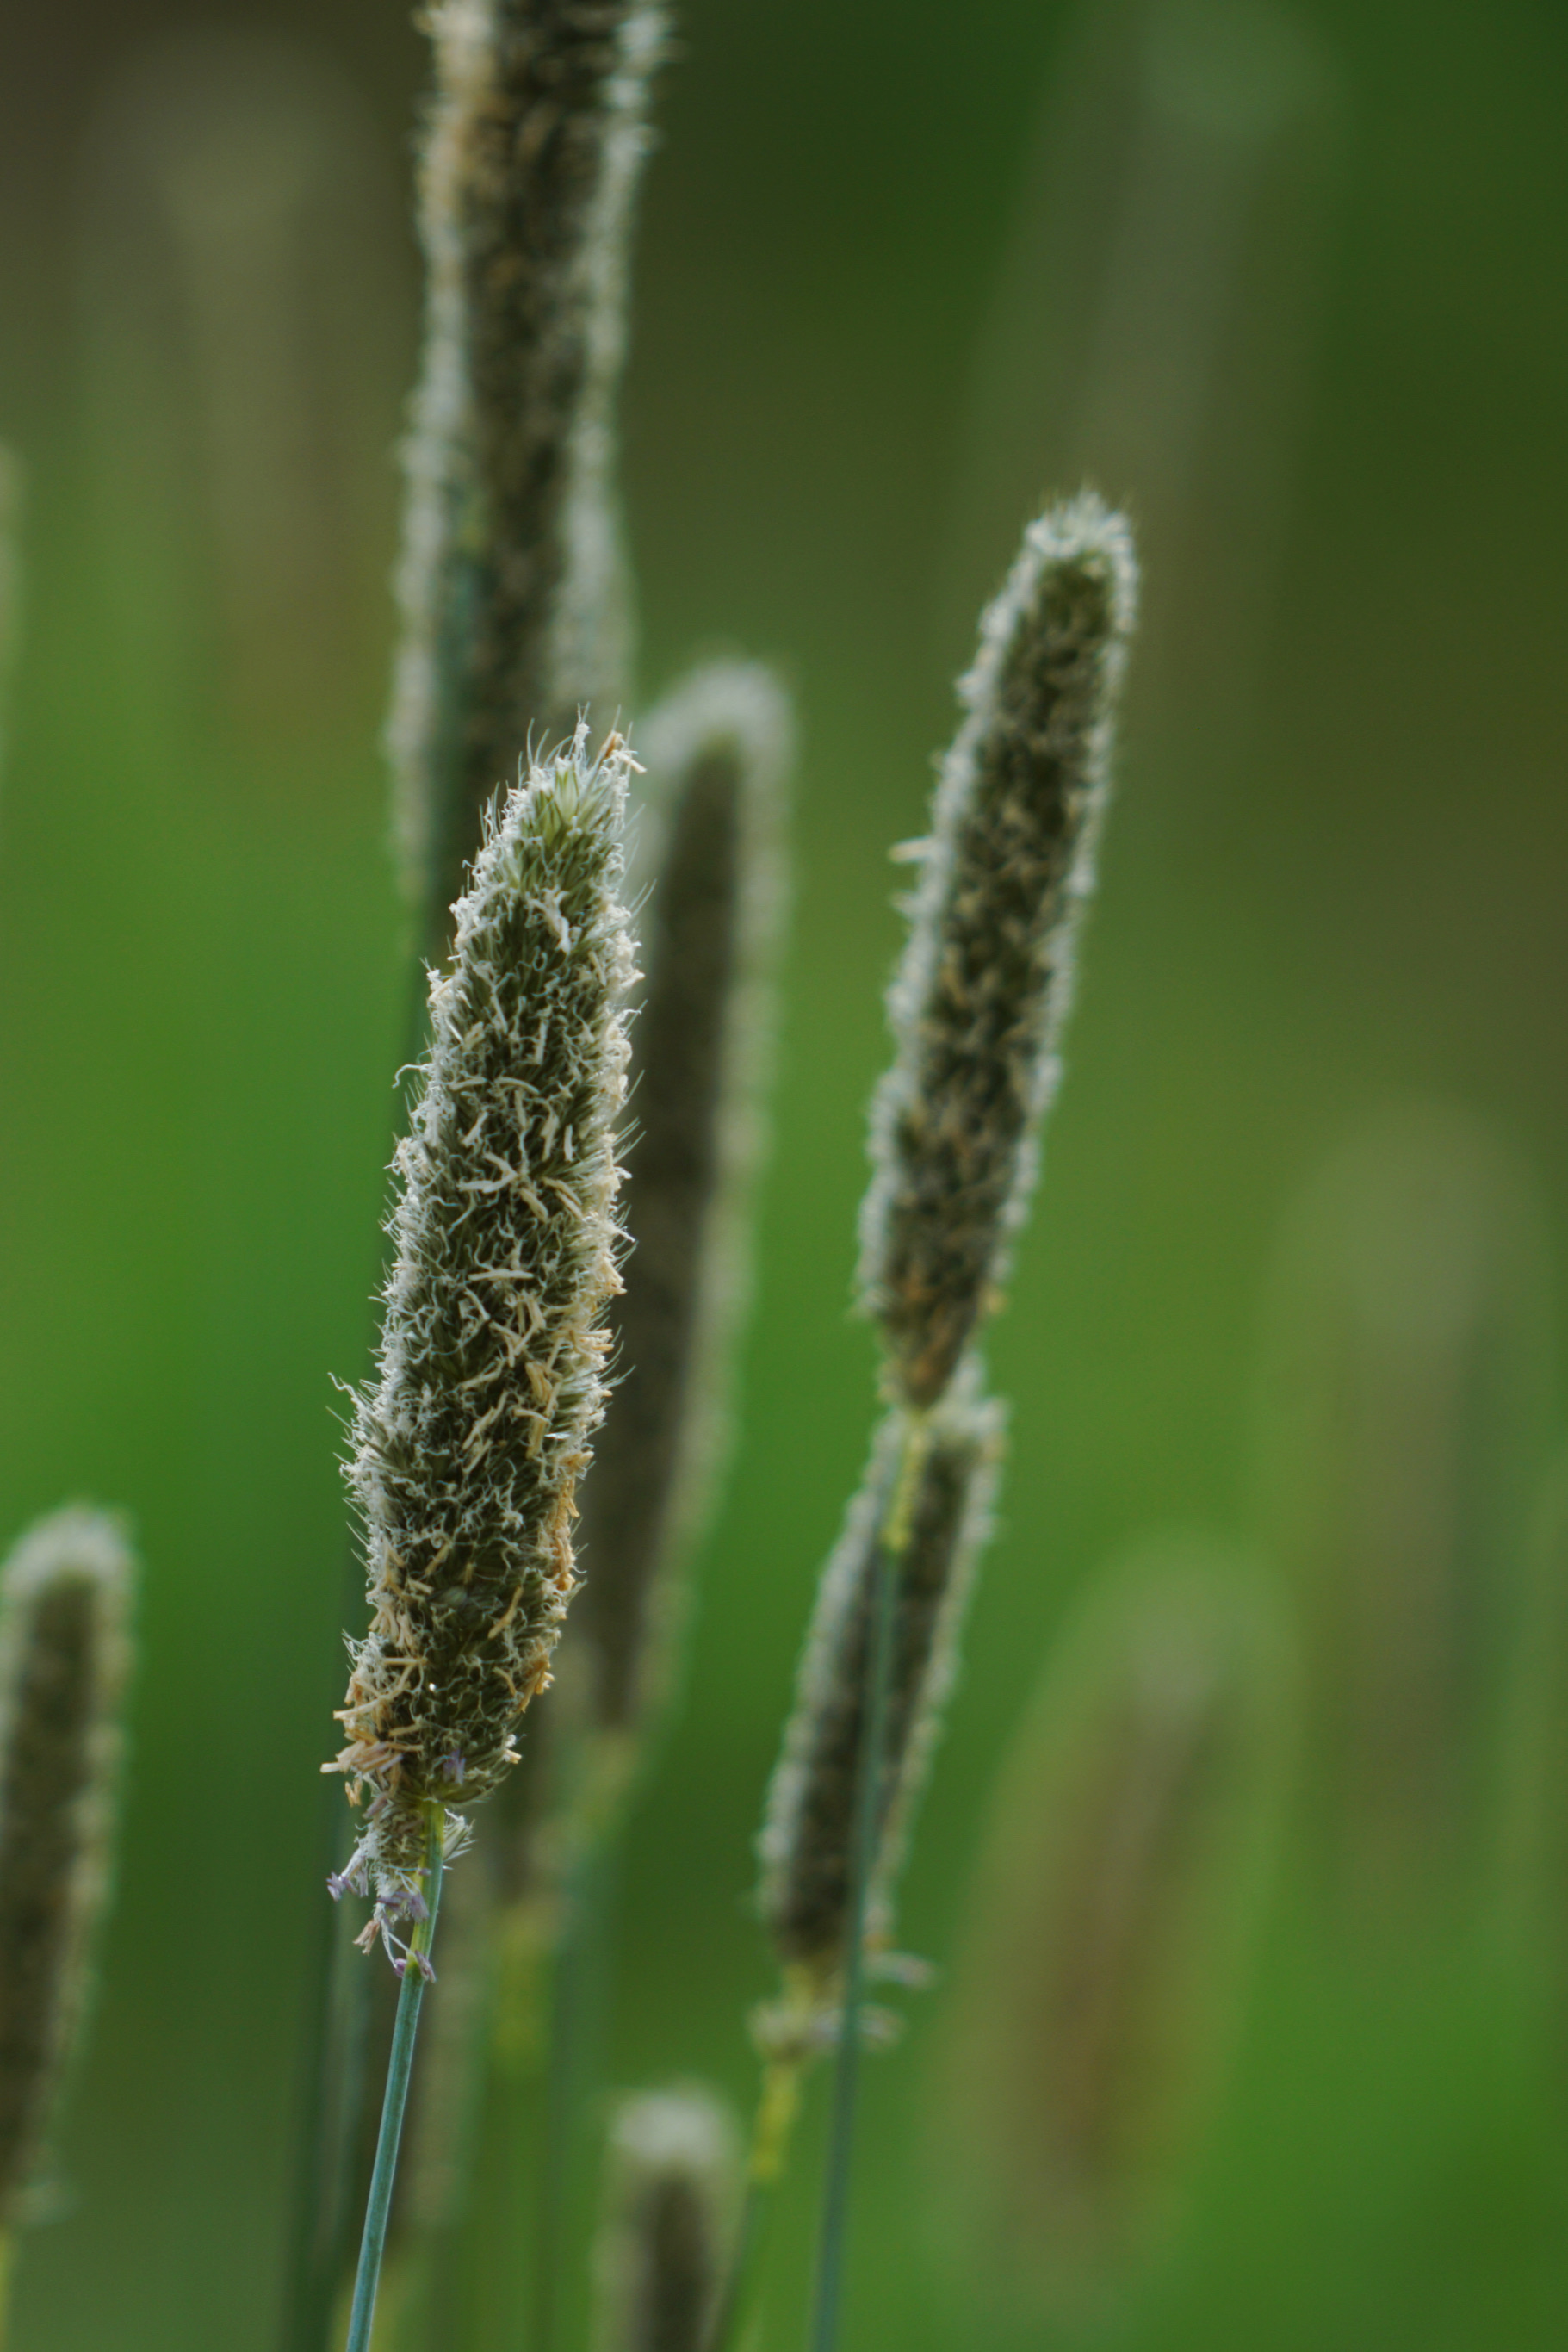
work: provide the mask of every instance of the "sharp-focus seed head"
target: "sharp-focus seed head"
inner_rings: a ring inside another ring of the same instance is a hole
[[[128,1624],[134,1569],[120,1524],[101,1513],[76,1506],[45,1519],[23,1538],[0,1580],[0,2225],[11,2224],[35,2167],[68,2061],[86,1995],[92,1935],[107,1897],[114,1805],[122,1744],[121,1706],[130,1655]]]
[[[889,1000],[898,1055],[874,1101],[872,1126],[873,1181],[862,1213],[860,1292],[888,1348],[893,1391],[915,1406],[933,1403],[953,1376],[1003,1268],[1008,1240],[1022,1217],[1035,1169],[1034,1129],[1056,1083],[1056,1050],[1071,999],[1074,932],[1092,880],[1093,846],[1107,793],[1113,712],[1135,608],[1135,565],[1126,524],[1087,495],[1033,523],[1006,586],[983,617],[978,657],[960,688],[968,714],[944,766],[904,955]]]
[[[383,1904],[416,1882],[427,1808],[473,1805],[507,1776],[517,1718],[542,1686],[574,1578],[571,1534],[575,1491],[605,1399],[606,1304],[618,1286],[615,1148],[629,1053],[622,1002],[636,971],[619,885],[629,751],[614,737],[595,759],[581,726],[571,744],[533,767],[493,822],[455,916],[453,966],[431,980],[432,1045],[408,1134],[396,1157],[401,1190],[391,1227],[395,1245],[376,1383],[358,1402],[349,1479],[365,1525],[371,1631],[355,1649],[339,1769],[374,1791],[358,1865],[368,1865]]]
[[[785,1969],[808,1975],[818,1996],[829,1997],[844,1961],[853,1852],[857,1778],[864,1729],[876,1564],[910,1468],[911,1447],[919,1447],[907,1501],[907,1538],[896,1561],[893,1659],[868,1921],[869,1940],[883,1945],[890,1937],[893,1892],[902,1851],[956,1668],[958,1638],[973,1575],[989,1525],[1001,1449],[1001,1410],[968,1395],[967,1381],[926,1424],[900,1411],[889,1415],[877,1433],[868,1471],[824,1570],[782,1753],[772,1781],[761,1842],[763,1916]]]
[[[738,2136],[727,2107],[703,2089],[682,2089],[626,2099],[612,2122],[605,2214],[597,2249],[598,2312],[594,2352],[704,2352],[731,2256],[739,2177]]]
[[[731,1339],[744,1303],[746,1207],[762,1129],[759,1105],[773,1027],[773,987],[783,908],[783,800],[791,748],[790,708],[779,686],[761,666],[725,662],[698,671],[652,715],[638,737],[650,778],[644,833],[656,835],[644,927],[648,982],[634,1035],[634,1138],[628,1157],[632,1249],[615,1319],[622,1377],[582,1507],[587,1585],[570,1639],[590,1652],[591,1717],[610,1734],[633,1733],[664,1694],[679,1611],[676,1576],[695,1540],[715,1479]]]

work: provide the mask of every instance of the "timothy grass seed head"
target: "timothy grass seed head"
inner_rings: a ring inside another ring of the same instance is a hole
[[[1008,1239],[1021,1219],[1034,1174],[1033,1130],[1056,1083],[1056,1044],[1070,1004],[1077,916],[1092,886],[1092,849],[1107,793],[1113,710],[1134,613],[1136,565],[1124,521],[1087,494],[1033,522],[1006,585],[983,616],[978,657],[959,688],[968,714],[944,764],[904,955],[889,997],[898,1054],[873,1102],[871,1143],[874,1174],[862,1213],[860,1296],[883,1330],[894,1392],[916,1406],[933,1403],[950,1381],[1002,1268]]]
[[[618,890],[630,751],[613,736],[595,758],[581,724],[571,742],[534,765],[488,824],[467,894],[457,903],[452,965],[431,980],[432,1043],[407,1135],[394,1162],[400,1182],[378,1378],[357,1402],[349,1479],[364,1524],[371,1627],[357,1646],[343,1720],[349,1740],[333,1765],[371,1797],[368,1831],[341,1884],[375,1885],[382,1906],[417,1910],[423,1822],[434,1804],[463,1808],[492,1791],[514,1762],[513,1734],[522,1712],[549,1679],[549,1659],[573,1584],[573,1496],[605,1399],[606,1304],[617,1286],[616,1139],[629,1055],[622,1001],[635,973],[632,944]]]

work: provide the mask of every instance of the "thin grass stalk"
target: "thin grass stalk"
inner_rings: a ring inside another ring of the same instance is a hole
[[[424,2352],[445,2328],[454,2258],[471,2172],[486,2030],[492,2003],[496,1917],[492,1876],[477,1857],[446,1889],[443,1919],[442,1996],[418,2045],[405,2122],[403,2148],[387,2235],[377,2341],[388,2352]]]
[[[424,1916],[414,1919],[401,1968],[402,1980],[375,2158],[370,2189],[345,2352],[369,2352],[419,2022],[441,1895],[447,1830],[445,1811],[439,1804],[426,1805],[423,1862],[420,1873]]]

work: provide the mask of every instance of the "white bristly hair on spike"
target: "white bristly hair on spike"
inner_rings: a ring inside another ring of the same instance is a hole
[[[630,750],[615,736],[594,756],[583,724],[570,743],[534,765],[489,825],[466,895],[456,904],[454,963],[430,980],[433,1043],[397,1166],[402,1189],[390,1227],[395,1245],[376,1381],[358,1401],[349,1480],[364,1525],[371,1629],[357,1647],[343,1720],[349,1741],[331,1767],[371,1792],[366,1836],[346,1878],[373,1883],[383,1923],[417,1902],[425,1818],[435,1806],[465,1809],[500,1784],[515,1759],[513,1731],[541,1687],[575,1579],[570,1533],[575,1491],[606,1396],[604,1307],[618,1286],[617,1137],[629,1051],[622,1002],[637,972],[619,885]]]

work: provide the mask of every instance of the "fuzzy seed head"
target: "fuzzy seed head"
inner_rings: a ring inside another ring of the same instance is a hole
[[[361,1857],[381,1893],[416,1883],[427,1808],[472,1806],[507,1775],[518,1717],[549,1678],[549,1662],[575,1580],[570,1531],[575,1491],[605,1399],[605,1305],[618,1286],[615,1146],[629,1053],[622,1002],[635,974],[632,940],[617,894],[629,752],[616,737],[594,758],[582,725],[571,743],[534,766],[494,819],[455,918],[452,968],[431,978],[432,1045],[407,1136],[394,1162],[402,1189],[390,1226],[395,1245],[376,1382],[358,1402],[349,1479],[364,1524],[371,1630],[357,1646],[343,1720],[349,1741],[333,1767],[374,1791]]]
[[[868,1471],[823,1573],[783,1749],[771,1784],[761,1840],[763,1916],[785,1969],[806,1972],[821,1994],[829,1992],[844,1961],[855,1828],[856,1789],[864,1729],[876,1569],[912,1445],[921,1447],[904,1550],[896,1559],[893,1655],[867,1939],[883,1946],[891,1936],[893,1891],[914,1811],[956,1671],[958,1638],[976,1566],[988,1529],[1002,1447],[1001,1410],[970,1395],[967,1380],[924,1429],[901,1410],[889,1414],[876,1435]]]
[[[0,2224],[10,2225],[36,2165],[77,2034],[85,1998],[92,1937],[109,1887],[110,1846],[122,1743],[121,1706],[130,1655],[128,1624],[134,1566],[118,1521],[94,1510],[73,1506],[36,1525],[16,1548],[0,1580]]]
[[[1126,524],[1087,495],[1031,524],[1007,584],[983,617],[978,657],[959,688],[968,714],[946,761],[911,911],[912,932],[888,1001],[898,1054],[873,1102],[870,1146],[874,1175],[862,1213],[859,1294],[888,1347],[893,1391],[915,1406],[934,1402],[951,1379],[1003,1270],[1008,1242],[1023,1215],[1036,1165],[1032,1133],[1057,1082],[1056,1049],[1071,1001],[1074,934],[1092,881],[1092,852],[1107,793],[1113,711],[1134,613],[1135,565]]]
[[[628,2098],[612,2126],[606,2214],[597,2249],[599,2310],[594,2352],[704,2352],[729,2260],[739,2175],[738,2136],[727,2107],[703,2089],[685,2088]]]

